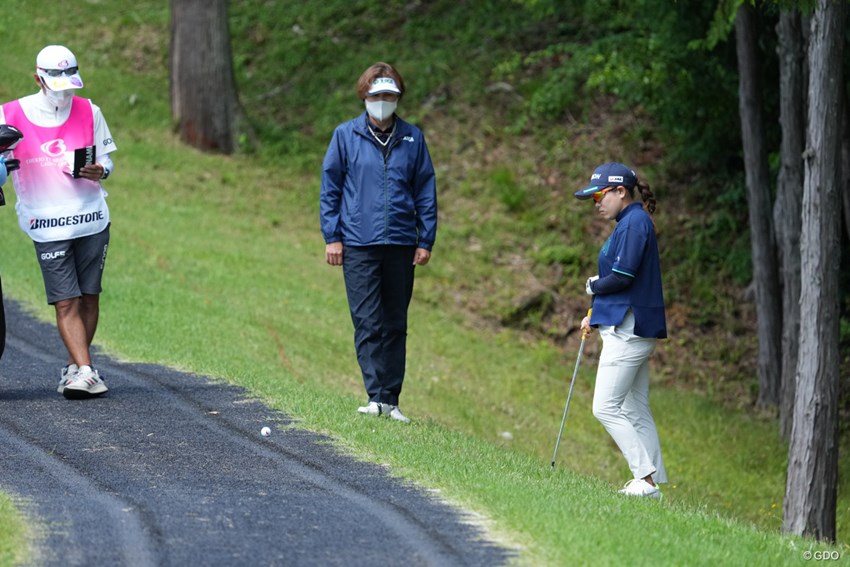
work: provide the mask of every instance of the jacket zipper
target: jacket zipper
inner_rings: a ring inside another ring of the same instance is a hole
[[[384,240],[385,244],[389,243],[388,233],[389,219],[389,210],[388,179],[388,165],[389,149],[384,157],[384,183],[385,205],[385,225]]]
[[[389,244],[388,231],[389,233],[389,195],[388,162],[390,154],[393,149],[398,142],[398,138],[397,137],[390,141],[386,154],[383,155],[384,173],[384,184],[385,206],[385,223],[384,240],[385,244]]]
[[[375,148],[382,154],[383,160],[383,179],[384,205],[384,243],[385,245],[389,243],[388,233],[389,231],[389,199],[388,188],[389,184],[388,177],[388,163],[389,155],[394,146],[398,143],[398,139],[393,139],[385,155],[380,148]]]

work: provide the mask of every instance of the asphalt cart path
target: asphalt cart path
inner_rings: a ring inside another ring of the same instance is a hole
[[[7,300],[8,346],[0,365],[0,490],[10,493],[36,528],[34,565],[142,566],[457,565],[498,565],[507,563],[515,553],[489,541],[463,513],[436,500],[424,490],[390,477],[381,466],[358,462],[337,452],[324,436],[285,426],[292,420],[249,398],[245,390],[156,365],[123,363],[98,355],[95,361],[110,390],[98,399],[68,401],[56,392],[64,350],[55,327],[32,320],[16,303]],[[273,428],[269,438],[259,435],[263,425]]]

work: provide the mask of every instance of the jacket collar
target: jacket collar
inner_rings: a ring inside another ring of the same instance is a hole
[[[368,114],[364,111],[355,121],[355,130],[366,137],[371,137],[368,124]],[[396,132],[395,136],[403,136],[409,134],[411,130],[410,124],[401,119],[396,115],[395,119],[396,121]]]
[[[633,211],[637,209],[641,209],[641,211],[643,207],[641,202],[634,201],[621,210],[616,217],[616,221],[619,223],[625,216],[629,214]]]

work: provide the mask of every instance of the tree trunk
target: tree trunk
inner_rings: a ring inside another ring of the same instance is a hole
[[[245,123],[243,112],[238,100],[233,73],[227,14],[227,0],[171,0],[171,35],[170,68],[172,119],[183,141],[198,149],[217,151],[228,154],[237,150]]]
[[[774,207],[774,217],[782,282],[782,339],[780,410],[780,435],[787,441],[790,437],[792,424],[799,335],[800,309],[800,238],[804,167],[802,154],[805,141],[805,119],[804,72],[805,55],[800,14],[795,10],[782,10],[778,26],[780,77],[780,119],[782,138],[776,200]]]
[[[839,381],[839,290],[840,220],[838,178],[840,151],[840,125],[836,111],[843,104],[840,96],[846,1],[820,0],[812,21],[808,60],[809,74],[807,137],[801,242],[801,312],[807,315],[801,319],[797,382],[783,518],[783,531],[834,541],[836,533],[836,512],[838,469],[838,422],[837,401]]]
[[[843,103],[841,125],[842,129],[841,134],[841,177],[839,183],[841,193],[843,213],[844,227],[848,240],[850,240],[850,100],[848,100],[846,85],[842,82],[841,84],[842,94],[841,98]]]
[[[753,278],[754,278],[757,321],[758,351],[759,407],[776,406],[779,402],[780,383],[781,311],[781,298],[772,211],[767,153],[763,136],[762,104],[758,82],[757,39],[754,8],[745,2],[738,10],[735,24],[739,79],[739,110],[741,125],[749,215]]]

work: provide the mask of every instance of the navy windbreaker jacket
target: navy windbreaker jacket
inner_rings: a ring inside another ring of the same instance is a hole
[[[358,117],[338,126],[335,130],[323,162],[320,203],[321,228],[326,243],[341,242],[348,246],[395,245],[412,245],[431,250],[436,238],[437,212],[435,173],[425,139],[420,129],[396,117],[396,130],[390,141],[390,148],[385,160],[382,149],[368,129],[366,112]]]

